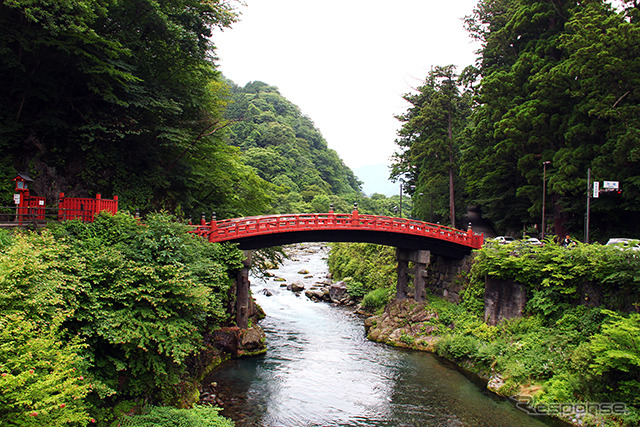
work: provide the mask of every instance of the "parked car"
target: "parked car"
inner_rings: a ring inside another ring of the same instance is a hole
[[[515,241],[515,238],[508,236],[498,236],[491,240],[494,242],[501,244],[507,244],[511,243]]]
[[[621,248],[622,249],[627,249],[640,250],[640,240],[631,238],[611,238],[607,241],[606,245],[613,245]]]
[[[535,238],[526,238],[522,240],[524,241],[523,242],[530,245],[539,246],[543,246],[543,244],[539,239]]]

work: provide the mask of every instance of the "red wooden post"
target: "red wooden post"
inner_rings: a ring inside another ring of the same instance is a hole
[[[213,242],[215,240],[214,238],[217,232],[217,225],[216,216],[215,212],[213,212],[210,223],[209,238],[209,242]]]
[[[355,226],[359,225],[359,213],[357,209],[357,203],[354,203],[354,208],[352,212],[352,225]]]

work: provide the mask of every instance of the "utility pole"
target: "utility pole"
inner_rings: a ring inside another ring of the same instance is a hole
[[[549,161],[544,161],[543,164],[543,187],[542,208],[541,231],[541,240],[544,240],[545,234],[545,228],[546,206],[546,165],[552,163]]]
[[[585,243],[589,244],[589,238],[590,218],[590,206],[591,192],[590,194],[591,188],[591,171],[589,167],[587,178],[587,197],[586,206],[585,229]]]
[[[402,218],[402,205],[403,187],[403,183],[404,182],[400,181],[400,194],[399,211],[399,217]]]

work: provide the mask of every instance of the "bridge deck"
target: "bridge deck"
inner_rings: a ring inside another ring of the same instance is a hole
[[[270,246],[267,242],[272,241],[272,245],[286,244],[287,238],[277,238],[277,234],[291,236],[287,242],[293,243],[303,241],[369,241],[380,243],[394,235],[412,239],[412,242],[426,242],[444,243],[468,251],[481,247],[483,243],[483,235],[474,234],[472,230],[465,231],[420,221],[392,217],[360,214],[356,210],[351,214],[325,213],[277,215],[237,218],[203,223],[192,232],[207,238],[211,242],[237,242],[249,249]],[[253,245],[247,242],[253,238]],[[388,243],[393,246],[401,246],[392,243]],[[420,244],[412,243],[412,247]],[[366,235],[372,238],[362,237]]]

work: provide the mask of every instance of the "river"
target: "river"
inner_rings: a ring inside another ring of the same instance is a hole
[[[528,416],[510,403],[487,393],[481,384],[476,384],[451,367],[444,364],[431,354],[399,349],[368,341],[364,332],[363,319],[348,308],[325,303],[315,303],[280,286],[280,281],[251,278],[251,286],[253,294],[268,316],[260,322],[267,336],[267,355],[228,362],[210,376],[221,399],[226,402],[223,414],[235,420],[237,426],[292,427],[313,426],[544,426],[541,419]],[[281,268],[271,272],[289,283],[300,282],[307,288],[326,277],[328,271],[326,263],[327,248],[317,244],[304,244],[298,246]],[[300,269],[309,270],[309,275],[299,274]],[[265,288],[273,295],[267,297]]]

